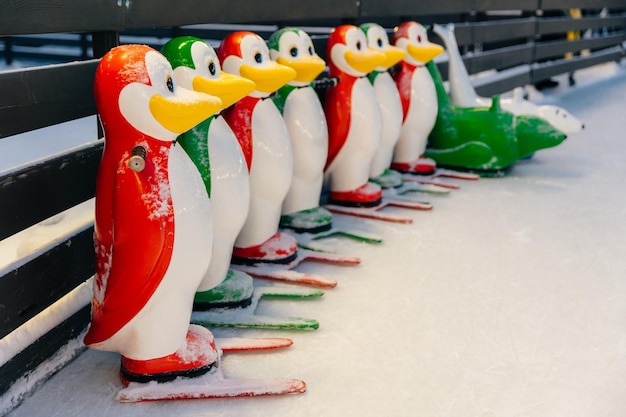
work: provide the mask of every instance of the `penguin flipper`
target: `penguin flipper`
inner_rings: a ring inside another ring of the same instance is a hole
[[[403,122],[405,121],[407,114],[408,114],[411,96],[411,81],[414,69],[410,67],[407,63],[401,62],[401,70],[394,74],[393,77],[397,87],[400,97],[402,106],[403,116]]]
[[[248,172],[250,171],[252,160],[253,145],[252,130],[252,115],[255,107],[261,99],[248,96],[245,97],[223,112],[223,116],[238,140],[244,155],[247,164]]]
[[[327,119],[329,138],[328,155],[325,170],[329,167],[341,150],[348,136],[350,124],[351,104],[351,94],[354,81],[351,79],[341,80],[341,82],[336,86],[328,89],[325,100],[324,107]]]

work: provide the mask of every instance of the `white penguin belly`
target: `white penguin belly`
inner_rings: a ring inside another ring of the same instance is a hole
[[[246,221],[235,243],[239,247],[247,247],[259,245],[264,242],[277,232],[281,213],[282,203],[290,186],[293,173],[293,156],[289,136],[283,119],[275,105],[271,100],[267,99],[259,102],[254,109],[252,117],[252,140],[253,144],[252,161],[250,171],[250,207]]]
[[[435,87],[432,79],[426,68],[420,67],[415,69],[411,80],[410,99],[409,108],[402,127],[399,140],[395,149],[394,162],[411,162],[417,159],[424,153],[429,135],[436,122],[438,110],[438,105]]]
[[[292,182],[289,190],[283,202],[282,213],[288,214],[312,208],[319,206],[320,197],[323,179],[323,171],[328,151],[328,129],[325,116],[320,102],[313,88],[307,87],[294,90],[286,99],[283,116],[291,141],[294,161]]]
[[[171,146],[169,156],[168,172],[170,189],[174,211],[174,241],[171,261],[164,277],[152,296],[138,314],[103,344],[116,347],[112,349],[131,359],[144,360],[165,356],[177,351],[185,339],[191,314],[194,294],[208,268],[211,257],[212,245],[212,233],[211,208],[206,190],[199,173],[195,166],[180,146]]]
[[[218,116],[210,123],[208,138],[208,144],[210,163],[211,187],[211,205],[213,216],[213,249],[211,262],[207,273],[199,287],[198,291],[206,291],[221,283],[225,277],[230,266],[234,242],[242,227],[248,214],[250,194],[248,170],[243,152],[235,135],[224,119]]]
[[[401,101],[396,85],[389,73],[381,73],[375,78],[374,87],[381,114],[382,127],[380,144],[373,158],[370,170],[370,177],[376,177],[382,174],[390,166],[392,159],[395,146],[399,140],[402,123],[403,113]]]
[[[373,87],[367,78],[359,78],[353,85],[351,97],[351,104],[350,125],[345,143],[339,153],[326,171],[330,174],[330,187],[332,191],[348,191],[353,190],[367,183],[369,178],[370,166],[374,155],[379,145],[382,126],[380,111]]]

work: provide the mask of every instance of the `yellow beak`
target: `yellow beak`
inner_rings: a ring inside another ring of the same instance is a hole
[[[425,64],[431,61],[435,57],[443,52],[443,47],[437,44],[428,42],[430,43],[423,45],[417,46],[410,43],[407,48],[409,55],[416,60]]]
[[[195,91],[203,92],[220,98],[222,102],[222,109],[228,108],[233,104],[250,93],[255,90],[256,86],[252,80],[228,73],[221,72],[219,78],[215,79],[211,79],[200,76],[193,77],[192,85]]]
[[[345,52],[345,61],[354,69],[362,73],[369,73],[375,69],[376,67],[383,66],[386,59],[385,54],[376,50],[368,47],[364,52],[356,53],[349,50]]]
[[[149,107],[152,114],[155,118],[162,126],[171,131],[179,134],[187,131],[220,110],[222,103],[220,99],[209,95],[193,91],[188,90],[180,97],[165,97],[159,94],[155,94],[150,98]]]
[[[385,63],[382,66],[386,68],[390,68],[399,62],[403,60],[406,55],[405,51],[397,47],[391,45],[386,48],[384,52],[386,59]]]
[[[246,64],[242,64],[240,67],[240,75],[251,80],[256,84],[256,90],[265,93],[272,93],[296,77],[296,71],[293,69],[275,62],[272,62],[262,67],[253,66]]]
[[[279,64],[287,66],[295,70],[296,74],[295,81],[307,83],[311,82],[316,79],[319,74],[323,71],[326,65],[324,60],[316,56],[312,56],[301,59],[293,60],[279,56],[276,60]]]

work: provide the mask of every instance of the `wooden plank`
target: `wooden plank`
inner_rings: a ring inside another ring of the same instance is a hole
[[[81,46],[81,34],[49,34],[43,35],[40,34],[36,35],[32,35],[12,36],[12,42],[14,46],[26,46],[39,47],[47,45],[79,47]]]
[[[193,36],[210,41],[220,41],[232,32],[242,30],[248,30],[252,31],[267,40],[279,27],[275,25],[256,25],[252,26],[246,25],[223,24],[221,25],[201,25],[185,27],[179,27],[159,30],[155,33],[155,29],[138,29],[122,32],[121,37],[122,43],[128,43],[128,36],[135,37],[141,37],[148,36],[158,38],[160,42],[164,43],[171,38],[178,36]]]
[[[514,19],[483,22],[479,22],[472,24],[471,29],[472,35],[471,42],[476,43],[484,43],[495,42],[512,39],[525,38],[533,37],[535,32],[535,17],[530,18]]]
[[[33,68],[24,70],[4,72],[0,73],[0,137],[1,138],[95,114],[96,110],[93,94],[93,80],[98,60],[87,61]]]
[[[473,10],[478,11],[505,10],[536,10],[538,7],[538,0],[474,0]]]
[[[52,159],[42,161],[14,171],[0,178],[0,193],[2,200],[0,207],[0,240],[12,235],[28,227],[89,199],[95,195],[95,181],[100,158],[102,153],[103,141],[85,146],[74,152],[68,152]]]
[[[485,44],[497,42],[506,43],[506,41],[517,39],[525,39],[534,37],[536,18],[528,18],[501,20],[481,22],[465,23],[455,23],[455,37],[459,46],[479,44]],[[431,40],[443,44],[433,32]]]
[[[30,59],[59,62],[75,61],[81,59],[81,51],[77,49],[73,50],[58,50],[45,52],[37,48],[24,48],[18,47],[13,49],[11,53],[13,59]]]
[[[600,1],[594,0],[541,0],[541,8],[545,10],[554,9],[580,8],[595,9],[606,7],[612,8],[610,7],[625,9],[624,0],[604,0]]]
[[[467,70],[471,74],[493,69],[503,69],[513,67],[522,64],[527,64],[532,62],[533,46],[530,42],[522,45],[496,49],[479,54],[464,58]]]
[[[624,33],[588,39],[583,39],[571,41],[566,40],[541,43],[535,46],[535,60],[543,60],[555,57],[562,58],[564,54],[572,52],[578,52],[585,49],[602,49],[614,46],[619,46],[624,40]]]
[[[71,32],[88,32],[96,30],[113,30],[123,26],[124,18],[124,7],[113,0],[13,0],[2,2],[2,13],[0,13],[0,36],[7,35]]]
[[[460,46],[473,44],[474,40],[473,35],[473,24],[455,24],[455,28],[454,32],[457,43]]]
[[[202,0],[189,0],[175,5],[169,0],[133,0],[130,8],[127,9],[125,25],[127,29],[156,27],[161,26],[178,26],[211,22],[216,23],[230,23],[269,22],[292,21],[323,18],[356,18],[358,14],[357,2],[350,0],[316,0],[314,6],[309,2],[295,2],[291,0],[266,0],[262,1],[240,0],[213,0],[209,2]]]
[[[537,34],[563,33],[570,31],[582,31],[589,29],[607,27],[616,27],[621,28],[626,27],[626,16],[625,12],[620,14],[604,18],[598,17],[587,17],[579,19],[565,18],[554,18],[538,19],[537,26]]]
[[[41,364],[58,352],[60,348],[67,344],[71,340],[77,338],[86,327],[90,319],[90,306],[87,306],[43,336],[0,368],[0,395],[4,394],[11,386],[23,376],[34,370]]]
[[[38,256],[21,266],[0,277],[0,338],[11,332],[64,296],[85,280],[94,274],[95,266],[93,243],[93,226],[63,241],[43,254]]]
[[[469,12],[472,8],[473,0],[449,0],[445,1],[431,0],[423,0],[419,1],[411,0],[390,0],[386,1],[372,0],[362,0],[360,3],[360,17],[365,18],[392,16],[402,16],[413,17],[437,14],[441,15],[445,14],[464,13]]]
[[[492,81],[475,87],[476,92],[483,97],[490,97],[496,94],[501,94],[513,90],[514,88],[526,85],[531,82],[531,77],[529,71],[524,73],[520,73],[514,74],[509,77],[501,78],[497,78]]]
[[[587,56],[581,57],[580,56],[569,59],[564,59],[538,64],[534,64],[531,73],[532,83],[543,80],[552,76],[575,71],[584,68],[610,61],[617,61],[624,58],[624,51],[619,48],[608,48],[610,49],[595,52]]]

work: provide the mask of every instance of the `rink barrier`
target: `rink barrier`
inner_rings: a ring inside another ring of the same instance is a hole
[[[323,55],[330,28],[343,23],[377,22],[390,30],[401,21],[414,20],[424,24],[455,22],[458,43],[469,74],[477,74],[476,89],[480,95],[496,94],[552,76],[623,58],[626,35],[626,7],[623,0],[451,0],[437,3],[408,0],[318,0],[313,3],[288,0],[187,0],[184,7],[172,7],[171,1],[159,0],[18,0],[4,3],[0,19],[0,57],[4,59],[34,58],[55,63],[48,66],[0,72],[0,139],[96,114],[92,80],[99,58],[109,49],[121,43],[145,43],[158,48],[173,36],[196,35],[215,45],[230,31],[246,29],[254,31],[266,38],[279,27],[291,25],[308,28],[319,54]],[[87,224],[55,239],[34,252],[0,268],[0,416],[8,411],[82,350],[80,340],[89,320],[89,281],[94,272],[93,225]],[[0,173],[0,240],[13,238],[62,211],[94,198],[97,167],[103,144],[94,137],[84,140],[96,142]],[[540,16],[534,10],[541,8],[548,12],[578,7],[597,10],[580,18]],[[581,31],[581,39],[568,41],[563,37],[544,39],[569,31]],[[447,62],[437,62],[445,78],[447,72]],[[575,55],[569,59],[563,58],[567,52]]]

